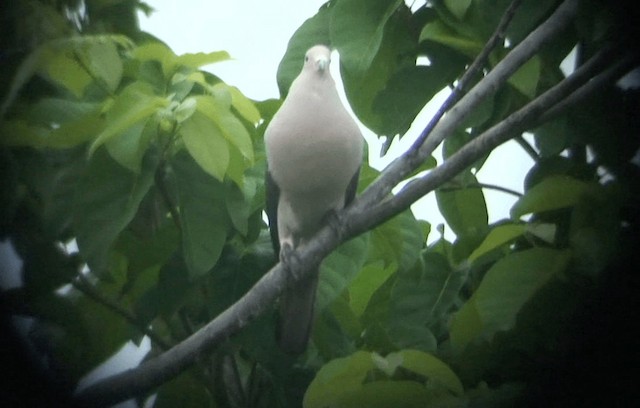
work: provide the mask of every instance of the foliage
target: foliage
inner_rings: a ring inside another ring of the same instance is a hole
[[[1,292],[10,313],[36,318],[28,337],[49,363],[46,370],[70,391],[82,377],[128,342],[150,336],[153,356],[186,338],[240,298],[275,262],[262,216],[265,160],[261,133],[279,105],[277,100],[254,102],[201,67],[230,58],[224,51],[177,55],[159,40],[138,31],[134,11],[147,6],[135,1],[69,1],[47,2],[32,0],[3,6],[3,74],[0,126],[2,194],[0,236],[10,239],[23,261],[22,286]],[[438,206],[457,239],[450,243],[442,236],[427,246],[431,227],[407,211],[343,245],[323,262],[318,300],[318,314],[309,350],[296,360],[277,351],[274,337],[275,313],[263,315],[195,365],[156,390],[155,406],[448,406],[513,404],[531,396],[545,398],[539,387],[550,381],[551,361],[572,348],[573,330],[582,330],[580,308],[615,285],[633,281],[624,262],[638,250],[626,241],[636,226],[637,166],[629,161],[638,150],[637,92],[608,86],[548,123],[531,130],[535,141],[535,162],[524,181],[525,192],[511,209],[511,218],[489,225],[485,200],[476,176],[489,154],[436,190]],[[441,89],[453,86],[493,32],[509,1],[439,0],[411,9],[401,1],[341,0],[328,2],[293,34],[276,77],[283,96],[299,71],[305,49],[316,43],[330,44],[340,52],[340,68],[348,101],[359,119],[379,136],[402,137],[425,104]],[[600,13],[598,1],[583,1],[576,23],[515,73],[506,86],[487,99],[444,144],[445,161],[461,147],[564,78],[559,64],[578,43],[581,59],[593,54],[617,29],[613,13]],[[507,41],[491,52],[487,71],[494,66],[556,7],[557,1],[524,0],[507,31]],[[378,173],[365,165],[361,173],[361,191]],[[4,34],[17,26],[15,38]]]

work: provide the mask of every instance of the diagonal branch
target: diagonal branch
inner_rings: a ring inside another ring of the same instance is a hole
[[[578,0],[565,0],[549,19],[535,30],[449,111],[420,149],[407,154],[392,164],[372,186],[349,207],[339,214],[342,223],[340,228],[326,226],[319,231],[308,245],[298,251],[298,262],[285,268],[282,264],[276,265],[234,304],[191,336],[156,358],[148,360],[136,368],[111,376],[84,389],[77,394],[77,401],[90,406],[107,406],[151,390],[177,375],[196,361],[199,357],[244,327],[254,318],[268,309],[289,282],[288,276],[304,277],[344,240],[372,228],[408,208],[411,203],[452,177],[482,155],[540,119],[545,111],[558,104],[560,100],[573,92],[596,74],[602,63],[602,56],[586,64],[571,76],[461,149],[443,164],[423,177],[410,183],[394,197],[382,201],[396,184],[409,174],[444,138],[454,130],[456,125],[477,106],[480,100],[496,91],[514,72],[546,43],[570,24],[575,16]],[[614,73],[609,73],[608,83],[617,78]]]
[[[487,97],[495,93],[515,71],[537,53],[541,48],[564,30],[573,20],[577,12],[579,0],[565,0],[554,12],[549,18],[535,29],[502,60],[468,93],[439,121],[423,145],[418,150],[411,150],[390,164],[374,183],[363,193],[356,204],[361,212],[375,205],[388,196],[397,184],[412,173],[436,148],[444,139],[454,132],[460,123]]]

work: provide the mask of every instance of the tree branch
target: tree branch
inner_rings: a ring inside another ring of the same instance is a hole
[[[565,0],[554,12],[549,18],[535,29],[502,60],[468,93],[461,99],[435,127],[423,145],[417,150],[411,150],[391,163],[372,185],[367,188],[355,205],[361,211],[365,211],[387,197],[395,186],[414,171],[437,147],[443,140],[455,131],[458,126],[480,103],[483,99],[495,93],[515,71],[539,51],[541,47],[548,43],[572,22],[577,12],[579,0]]]
[[[513,0],[501,18],[499,23],[494,32],[481,51],[460,79],[457,84],[416,140],[412,146],[411,151],[416,150],[420,148],[432,132],[440,120],[449,109],[453,105],[458,101],[469,85],[477,74],[485,64],[490,54],[495,48],[499,44],[504,41],[506,30],[522,0]]]
[[[411,181],[393,197],[367,210],[366,217],[360,216],[349,207],[344,215],[350,219],[353,234],[358,234],[379,224],[407,209],[414,202],[456,175],[485,154],[528,128],[538,126],[547,111],[552,110],[565,98],[576,93],[581,97],[587,97],[586,91],[594,92],[604,82],[612,83],[634,66],[635,58],[629,55],[608,69],[603,69],[603,65],[607,64],[610,60],[611,49],[603,49],[572,74],[528,104],[488,130],[460,149],[445,162],[422,177]],[[589,80],[594,75],[598,82],[592,84]],[[567,105],[561,104],[566,109]]]
[[[191,336],[164,353],[134,368],[104,379],[77,393],[77,401],[93,406],[107,406],[149,391],[175,376],[192,364],[202,355],[244,327],[254,318],[268,309],[287,284],[292,284],[291,276],[303,278],[343,241],[368,230],[408,208],[411,203],[451,178],[481,156],[541,118],[545,110],[549,109],[586,82],[602,63],[601,53],[560,83],[459,150],[444,163],[421,178],[411,182],[394,197],[385,200],[392,188],[424,160],[442,140],[454,131],[458,123],[475,108],[483,98],[493,93],[525,62],[562,30],[568,26],[575,16],[578,0],[565,0],[549,18],[516,47],[483,79],[469,93],[463,97],[435,127],[432,133],[418,150],[413,150],[394,162],[373,185],[350,206],[338,214],[341,228],[324,226],[307,245],[297,250],[297,261],[286,268],[281,264],[275,266],[235,303]]]
[[[105,297],[100,291],[96,290],[90,282],[81,274],[80,274],[71,282],[72,286],[94,301],[100,304],[114,313],[122,317],[133,326],[146,336],[159,347],[163,350],[167,350],[171,348],[171,345],[166,342],[156,333],[148,327],[143,324],[129,311],[116,302]]]

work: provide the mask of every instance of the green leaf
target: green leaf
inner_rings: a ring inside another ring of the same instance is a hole
[[[477,236],[485,233],[488,226],[488,215],[484,195],[481,189],[472,187],[478,184],[476,177],[470,172],[466,172],[456,177],[452,183],[446,187],[453,185],[454,189],[447,191],[443,188],[436,190],[436,198],[438,206],[442,214],[451,228],[457,236]]]
[[[86,41],[81,44],[77,53],[78,58],[82,61],[83,65],[91,72],[93,78],[100,80],[105,87],[111,92],[116,90],[120,82],[123,72],[123,65],[117,50],[116,45],[111,41],[97,39],[96,41]]]
[[[188,152],[200,166],[206,172],[217,179],[223,182],[229,163],[229,147],[225,139],[219,126],[202,113],[196,112],[180,126],[180,132],[181,135]]]
[[[74,44],[69,42],[55,41],[44,45],[41,50],[40,61],[41,68],[40,71],[51,80],[65,87],[77,97],[82,97],[85,89],[92,81],[90,74],[78,62]]]
[[[565,176],[553,176],[545,179],[535,185],[530,189],[520,198],[516,202],[512,207],[510,212],[512,218],[518,218],[526,214],[533,213],[537,213],[574,206],[587,191],[589,188],[589,184],[582,181]]]
[[[190,68],[199,68],[203,66],[223,61],[229,60],[230,56],[227,51],[214,51],[216,52],[202,53],[204,52],[192,53],[186,53],[178,56],[174,63],[177,65],[181,65],[186,66]]]
[[[115,136],[122,133],[135,124],[149,118],[161,108],[165,107],[169,104],[167,100],[154,95],[151,87],[147,84],[139,82],[134,82],[117,95],[106,115],[105,127],[96,138],[89,150],[90,155],[94,153],[98,147],[105,143]]]
[[[443,76],[439,74],[439,69],[429,66],[412,66],[401,69],[391,77],[385,87],[375,98],[373,105],[373,112],[380,116],[381,125],[377,130],[383,135],[395,136],[397,134],[403,135],[409,128],[417,115],[432,98],[437,93],[447,85],[443,81]]]
[[[381,260],[371,264],[365,265],[353,280],[349,286],[349,304],[354,314],[359,317],[363,314],[372,296],[397,269],[397,264],[391,263],[386,266]]]
[[[120,166],[105,152],[98,152],[90,161],[86,172],[81,178],[78,184],[74,201],[74,215],[73,226],[81,255],[95,272],[102,272],[106,266],[107,256],[108,251],[120,232],[126,227],[136,214],[139,205],[153,183],[156,164],[154,157],[146,156],[139,174],[135,174]]]
[[[418,259],[420,255],[420,250],[424,247],[424,242],[421,228],[411,211],[406,211],[379,226],[372,231],[371,238],[371,259],[380,259],[384,261],[386,266],[392,264],[397,264],[399,269],[408,269],[412,267]]]
[[[470,0],[444,0],[444,3],[451,13],[461,20],[464,18],[467,11],[472,1]]]
[[[515,72],[507,81],[520,92],[532,100],[535,97],[541,72],[541,61],[539,56],[535,55]]]
[[[357,408],[361,407],[376,408],[384,408],[394,406],[405,408],[422,408],[430,405],[430,396],[428,390],[421,384],[416,381],[375,381],[363,384],[359,389],[352,393],[347,393],[338,399],[336,406],[348,408]],[[317,405],[320,407],[327,405]],[[329,400],[335,400],[330,397]]]
[[[177,58],[178,58],[169,47],[162,43],[158,42],[150,42],[137,47],[132,52],[133,57],[141,61],[158,61],[161,65],[163,74],[165,78],[170,78],[170,77],[174,70]]]
[[[251,123],[255,125],[260,121],[261,115],[254,103],[249,99],[236,87],[229,86],[228,89],[231,94],[232,100],[232,105],[235,110],[245,119]]]
[[[441,20],[436,20],[425,25],[422,30],[419,37],[419,42],[427,41],[431,41],[442,44],[453,49],[458,51],[463,54],[470,57],[474,57],[483,49],[483,42],[461,35],[445,25]]]
[[[381,43],[377,53],[369,65],[367,71],[359,72],[342,63],[342,53],[341,57],[341,74],[347,98],[351,107],[362,123],[376,133],[382,134],[385,125],[373,106],[375,99],[380,92],[387,87],[390,78],[403,67],[416,65],[406,57],[415,51],[415,42],[402,13],[395,13],[385,24]]]
[[[277,76],[277,82],[281,97],[286,96],[291,84],[301,71],[303,64],[306,51],[313,46],[317,44],[324,44],[328,45],[331,43],[330,39],[329,30],[331,10],[330,5],[325,5],[319,9],[316,15],[306,20],[295,32],[289,41],[286,51],[278,67]]]
[[[505,224],[493,227],[481,244],[474,250],[468,258],[469,262],[473,262],[484,255],[506,244],[511,242],[523,234],[527,231],[527,226],[523,224]]]
[[[215,407],[214,401],[212,396],[203,382],[196,380],[197,377],[188,372],[184,372],[169,382],[164,383],[158,390],[153,406],[157,408],[172,408],[176,407],[193,408],[198,408]]]
[[[432,355],[418,350],[402,350],[398,352],[389,354],[386,358],[388,360],[392,359],[395,355],[400,355],[400,366],[412,371],[425,377],[429,382],[433,382],[445,388],[454,394],[460,396],[464,393],[464,389],[460,380],[453,370],[446,364]]]
[[[381,47],[386,24],[403,4],[402,0],[344,0],[339,2],[334,6],[331,16],[331,22],[330,26],[332,43],[339,51],[341,64],[354,75],[362,74],[370,68]]]
[[[491,339],[496,332],[510,329],[514,326],[517,314],[525,303],[544,285],[554,276],[561,272],[566,268],[571,257],[570,252],[544,248],[535,248],[515,253],[502,259],[492,266],[486,274],[477,289],[469,300],[454,317],[450,332],[452,346],[456,352],[462,351],[469,343],[478,338],[486,338]]]
[[[223,97],[201,96],[195,97],[197,104],[197,110],[201,113],[205,115],[219,127],[222,135],[231,145],[235,146],[238,150],[248,161],[252,162],[254,158],[253,146],[250,135],[239,119],[232,113],[230,109],[232,102],[232,95],[227,93],[229,99],[227,100]]]
[[[542,157],[551,157],[559,154],[566,148],[572,140],[571,135],[572,130],[570,128],[566,116],[562,116],[562,117],[546,122],[534,131],[534,136],[535,144]]]
[[[126,130],[121,134],[110,139],[106,144],[106,148],[109,153],[119,164],[136,173],[140,171],[141,164],[147,148],[150,142],[156,133],[157,121],[142,121],[135,124]]]
[[[333,360],[321,367],[305,393],[303,405],[305,408],[324,407],[334,405],[347,395],[356,391],[361,388],[363,382],[368,372],[376,367],[371,353],[362,351],[358,351],[350,356]]]
[[[320,269],[320,278],[318,286],[317,298],[316,302],[318,310],[322,310],[329,304],[347,288],[354,276],[358,274],[366,258],[369,246],[369,236],[366,234],[345,242],[329,255],[322,263]]]
[[[191,277],[200,277],[209,271],[217,262],[222,252],[226,239],[229,225],[224,198],[224,185],[206,173],[188,156],[182,154],[172,159],[172,187],[175,192],[182,230],[182,247],[185,261]]]

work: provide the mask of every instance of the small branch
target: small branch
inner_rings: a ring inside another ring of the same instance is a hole
[[[535,149],[534,149],[521,135],[514,138],[514,141],[519,144],[526,153],[536,162],[540,160],[540,157]]]
[[[377,205],[388,196],[396,185],[414,171],[437,147],[443,140],[455,131],[458,126],[480,103],[484,99],[493,93],[508,80],[511,75],[572,22],[577,12],[579,0],[564,0],[549,18],[535,29],[506,56],[469,92],[460,99],[452,109],[437,124],[425,142],[417,151],[411,150],[391,163],[378,179],[367,188],[354,205],[360,211],[365,211],[369,208]]]
[[[444,115],[460,98],[474,78],[485,64],[491,52],[500,44],[504,42],[506,30],[522,0],[513,0],[507,8],[494,32],[481,51],[460,79],[457,84],[416,140],[410,150],[415,151],[419,149],[432,132],[437,124]]]
[[[167,343],[156,333],[148,327],[143,324],[129,311],[116,302],[107,298],[90,283],[82,274],[78,274],[78,276],[71,282],[72,286],[97,303],[102,305],[109,310],[123,318],[142,333],[150,338],[157,346],[163,350],[167,350],[171,348],[171,345]]]
[[[350,220],[353,234],[358,234],[371,228],[383,222],[410,207],[412,203],[453,177],[489,151],[530,127],[534,127],[540,124],[540,119],[544,117],[546,112],[556,106],[564,98],[577,92],[583,93],[582,86],[593,91],[597,89],[588,83],[589,79],[594,75],[598,78],[605,74],[610,83],[617,78],[612,73],[627,71],[623,70],[606,69],[598,73],[605,64],[609,63],[611,49],[603,49],[571,75],[507,118],[494,126],[460,149],[444,163],[431,171],[426,175],[407,184],[399,193],[374,207],[367,210],[367,217],[359,217],[354,213],[353,208],[348,208],[347,215]],[[627,70],[633,66],[631,58],[625,58]]]
[[[501,186],[493,184],[481,183],[474,183],[456,187],[440,187],[439,191],[447,192],[452,191],[456,191],[468,188],[473,188],[488,189],[497,191],[512,195],[518,197],[522,197],[522,194],[514,190]]]

